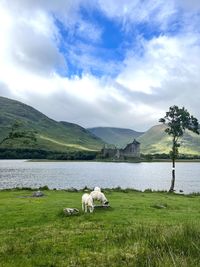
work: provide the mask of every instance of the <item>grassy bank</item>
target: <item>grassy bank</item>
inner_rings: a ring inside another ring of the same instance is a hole
[[[49,191],[44,191],[45,196],[41,198],[33,198],[31,191],[20,190],[0,191],[0,266],[4,267],[55,266],[61,267],[76,266],[114,266],[139,266],[199,266],[200,258],[200,196],[191,195],[187,196],[163,193],[145,193],[126,190],[124,192],[110,191],[105,192],[111,204],[111,209],[98,209],[92,214],[81,214],[77,216],[65,217],[62,212],[63,207],[75,207],[81,209],[81,192]]]

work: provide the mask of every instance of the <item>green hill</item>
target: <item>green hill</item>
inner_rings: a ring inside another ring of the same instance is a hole
[[[151,127],[146,133],[137,132],[133,130],[129,129],[118,128],[104,127],[90,128],[89,131],[97,136],[109,144],[112,144],[119,147],[123,147],[127,144],[131,142],[134,138],[138,140],[141,144],[141,153],[146,154],[153,154],[160,153],[158,154],[166,153],[168,154],[171,149],[172,141],[171,137],[164,132],[165,126],[161,124]],[[195,155],[200,155],[200,135],[195,134],[190,131],[186,131],[182,139],[180,139],[181,146],[179,150],[180,154]]]
[[[65,122],[58,122],[51,119],[35,109],[29,106],[18,101],[13,100],[2,97],[0,97],[0,142],[6,137],[11,130],[11,126],[18,120],[21,124],[20,129],[24,131],[35,131],[36,135],[37,141],[32,143],[27,144],[26,138],[17,138],[12,140],[8,140],[2,143],[0,147],[13,148],[27,148],[40,149],[63,152],[68,151],[89,151],[100,150],[104,142],[90,132],[76,124]]]
[[[164,132],[166,126],[162,125],[156,125],[149,129],[149,130],[139,137],[137,139],[141,144],[141,152],[145,154],[147,154],[152,153],[150,154],[159,153],[168,153],[171,149],[172,144],[172,140],[171,137]],[[179,150],[180,153],[183,154],[199,155],[200,153],[200,135],[195,134],[190,131],[186,131],[182,139],[180,139],[181,146]]]
[[[165,125],[158,125],[154,126],[144,133],[128,129],[107,127],[101,127],[86,129],[76,124],[65,122],[58,122],[49,118],[35,109],[27,105],[17,101],[2,97],[0,97],[0,143],[9,133],[13,124],[17,121],[21,123],[20,131],[29,132],[35,132],[36,142],[28,140],[24,137],[7,140],[0,145],[0,149],[8,148],[9,149],[30,149],[54,151],[60,152],[81,151],[99,151],[105,143],[111,144],[122,147],[131,142],[132,142],[135,137],[141,144],[141,152],[145,154],[154,153],[168,153],[171,148],[171,138],[164,131]],[[195,155],[200,155],[200,135],[197,135],[187,130],[181,141],[180,153]]]
[[[88,130],[93,134],[102,139],[105,143],[112,144],[118,147],[123,147],[127,145],[127,144],[131,142],[138,137],[143,134],[143,132],[139,132],[129,129],[118,128],[110,127],[97,127],[95,128],[89,128]]]

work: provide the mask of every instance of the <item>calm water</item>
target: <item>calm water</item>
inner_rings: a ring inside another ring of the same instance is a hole
[[[65,189],[73,187],[79,189],[87,186],[91,188],[95,186],[99,186],[103,188],[111,188],[119,186],[123,188],[133,188],[141,190],[149,188],[156,190],[168,190],[170,185],[171,177],[171,163],[118,163],[84,162],[30,162],[22,160],[0,160],[0,189],[20,187],[28,187],[37,188],[41,186],[48,185],[49,188]],[[177,193],[181,188],[185,193],[200,192],[200,163],[176,163],[176,187]]]

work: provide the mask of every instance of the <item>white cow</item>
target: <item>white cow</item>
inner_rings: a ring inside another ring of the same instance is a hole
[[[89,209],[90,213],[92,213],[94,209],[93,199],[92,196],[86,193],[84,195],[83,193],[82,200],[82,210],[85,211],[86,214]]]
[[[99,191],[95,190],[91,192],[90,195],[92,197],[93,201],[96,200],[101,202],[103,204],[101,205],[105,205],[109,204],[109,202],[105,196],[104,193],[103,193]]]

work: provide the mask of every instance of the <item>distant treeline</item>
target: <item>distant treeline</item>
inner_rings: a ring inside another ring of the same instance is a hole
[[[9,148],[0,148],[0,159],[38,159],[59,160],[96,160],[94,159],[102,160],[101,154],[99,152],[87,151],[71,151],[65,152],[53,151],[38,149],[25,149],[15,148],[17,149]],[[141,154],[140,160],[139,157],[137,160],[141,161],[145,161],[164,160],[170,160],[170,155],[168,154],[163,153],[161,154]],[[200,155],[188,155],[180,154],[177,159],[200,159]],[[134,159],[126,159],[125,157],[124,161],[134,161]]]
[[[36,149],[16,149],[0,148],[0,159],[40,159],[59,160],[92,160],[96,158],[96,152],[88,151],[70,151],[66,153],[62,152],[44,150]]]
[[[155,153],[157,154],[141,154],[141,159],[143,159],[149,161],[159,159],[171,159],[170,154],[160,153],[162,154]],[[200,155],[193,155],[179,154],[177,158],[178,159],[200,159]]]

